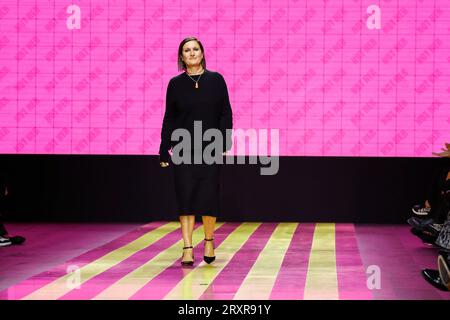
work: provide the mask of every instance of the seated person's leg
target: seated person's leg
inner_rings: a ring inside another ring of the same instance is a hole
[[[2,222],[0,222],[0,236],[6,236],[8,233]]]
[[[431,208],[429,215],[429,217],[433,219],[434,223],[441,224],[446,220],[448,203],[443,196],[443,192],[449,184],[448,178],[450,173],[446,166],[437,176],[432,185],[429,194],[429,201]]]
[[[7,235],[7,232],[3,224],[0,221],[0,247],[11,245],[12,243],[10,239],[3,237]]]
[[[20,236],[9,236],[7,231],[3,223],[1,221],[0,223],[0,246],[2,242],[4,244],[2,245],[16,244],[20,244],[24,243],[26,239],[24,237]],[[0,220],[1,218],[1,213],[0,215]]]

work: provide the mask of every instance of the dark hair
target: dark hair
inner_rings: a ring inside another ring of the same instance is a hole
[[[195,41],[199,44],[201,51],[203,54],[203,58],[201,64],[204,70],[205,68],[206,70],[206,63],[203,45],[202,44],[197,38],[193,37],[189,37],[182,40],[182,41],[179,46],[178,53],[178,69],[179,71],[184,70],[186,70],[186,65],[182,59],[182,51],[184,44],[190,41]]]

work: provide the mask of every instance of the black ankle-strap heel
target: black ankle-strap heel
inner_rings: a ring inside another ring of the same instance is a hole
[[[194,262],[194,260],[190,261],[181,261],[181,265],[184,266],[192,266]],[[189,249],[193,249],[193,246],[189,246],[187,247],[183,247],[183,250]],[[194,259],[194,255],[192,255],[193,260]]]
[[[211,264],[216,258],[215,256],[211,257],[207,256],[204,256],[204,260],[207,264]],[[215,238],[210,239],[206,239],[206,238],[203,240],[208,241],[213,241],[214,239]],[[213,247],[214,249],[214,246]]]

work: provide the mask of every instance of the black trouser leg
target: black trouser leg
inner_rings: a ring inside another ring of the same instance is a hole
[[[3,224],[3,219],[2,214],[4,202],[2,198],[0,198],[0,236],[3,236],[8,234],[8,233],[4,225]]]
[[[447,214],[448,210],[448,203],[443,196],[442,192],[445,188],[446,184],[449,184],[446,180],[449,170],[448,164],[443,165],[445,166],[440,166],[435,173],[434,178],[429,190],[428,195],[428,200],[431,207],[431,211],[430,215],[436,223],[443,223],[446,219]]]
[[[8,234],[7,230],[6,229],[3,224],[3,223],[0,222],[0,236],[3,236]]]

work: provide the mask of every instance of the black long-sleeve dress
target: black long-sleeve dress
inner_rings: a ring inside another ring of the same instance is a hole
[[[194,80],[199,80],[197,89],[195,83],[185,72],[172,78],[168,83],[166,98],[166,108],[162,127],[160,148],[159,153],[160,161],[169,162],[170,158],[169,150],[175,146],[179,141],[171,141],[172,132],[178,128],[183,128],[189,131],[191,137],[192,147],[189,151],[191,152],[191,163],[171,164],[174,168],[175,190],[179,215],[190,215],[219,216],[220,206],[219,202],[220,188],[220,174],[222,165],[217,163],[209,164],[204,163],[198,164],[193,163],[195,153],[201,154],[210,141],[204,141],[201,146],[201,150],[194,148],[194,121],[201,121],[202,133],[211,128],[219,129],[222,133],[223,141],[221,152],[230,150],[232,145],[231,136],[232,123],[232,112],[226,83],[222,75],[217,72],[206,70],[201,75],[191,76]]]

